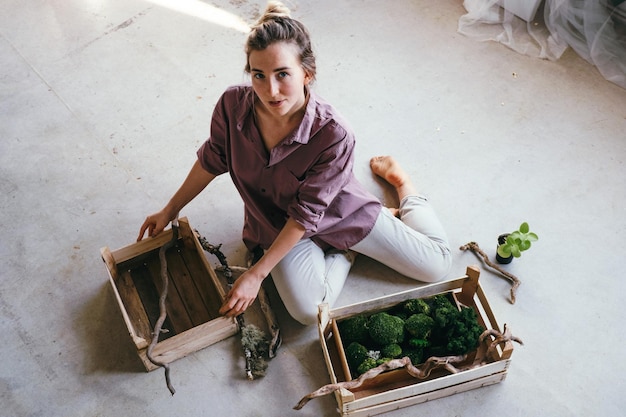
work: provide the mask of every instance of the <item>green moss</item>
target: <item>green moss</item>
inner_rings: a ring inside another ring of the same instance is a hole
[[[422,313],[428,315],[430,314],[431,309],[429,305],[425,300],[421,299],[412,299],[405,302],[403,306],[403,310],[410,316],[410,315]]]
[[[402,347],[399,344],[395,343],[394,344],[390,344],[383,347],[380,352],[382,357],[396,358],[400,357],[402,355],[403,351]]]
[[[442,294],[425,299],[416,299],[401,303],[386,311],[373,314],[368,317],[364,315],[356,316],[338,323],[349,363],[355,377],[373,368],[394,358],[406,356],[410,358],[412,363],[417,366],[431,356],[461,355],[477,349],[479,337],[484,329],[479,325],[476,312],[471,308],[463,308],[459,310],[448,294]],[[354,344],[355,340],[361,341]]]
[[[435,322],[431,317],[424,313],[420,313],[418,314],[414,314],[407,319],[405,323],[405,329],[409,334],[415,338],[423,339],[427,339],[429,338]]]
[[[348,345],[353,342],[357,342],[362,344],[366,343],[368,336],[368,318],[364,315],[358,315],[339,322],[338,326],[344,345]]]
[[[358,366],[357,371],[358,375],[360,375],[377,366],[377,360],[372,358],[368,358]]]
[[[372,315],[369,320],[368,324],[369,330],[369,335],[374,342],[380,346],[383,346],[395,343],[402,343],[404,339],[404,321],[400,318],[389,314],[385,312],[381,312]]]
[[[346,357],[349,367],[353,370],[357,369],[362,362],[368,358],[368,349],[360,343],[356,342],[351,342],[345,350]]]

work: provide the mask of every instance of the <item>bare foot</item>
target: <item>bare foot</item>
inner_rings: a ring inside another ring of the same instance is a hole
[[[384,179],[389,183],[396,188],[400,188],[409,180],[408,176],[391,156],[377,156],[370,159],[370,167],[374,173]]]
[[[385,180],[394,187],[398,195],[399,201],[402,201],[404,197],[411,195],[417,195],[417,192],[408,175],[391,156],[378,156],[372,158],[370,161],[370,166],[373,172]]]

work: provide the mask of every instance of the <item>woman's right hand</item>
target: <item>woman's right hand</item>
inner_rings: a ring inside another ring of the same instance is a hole
[[[142,225],[138,236],[137,241],[141,241],[143,238],[147,229],[149,237],[154,237],[161,233],[164,229],[175,217],[175,214],[173,217],[165,208],[163,210],[148,216]]]

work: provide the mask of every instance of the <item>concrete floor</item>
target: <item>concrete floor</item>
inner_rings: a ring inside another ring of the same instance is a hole
[[[180,1],[176,11],[155,0],[108,1],[104,0],[30,1],[4,0],[0,5],[0,174],[1,209],[0,356],[0,416],[334,416],[336,404],[332,396],[313,401],[298,413],[291,409],[303,395],[329,382],[315,328],[297,325],[274,299],[285,341],[265,378],[251,383],[243,379],[238,341],[233,337],[172,364],[172,379],[178,393],[172,398],[166,390],[162,371],[144,372],[123,325],[99,251],[103,245],[115,249],[133,242],[145,216],[161,207],[180,184],[194,160],[197,147],[207,138],[213,104],[227,85],[244,81],[241,21],[254,22],[264,1]],[[496,236],[528,221],[541,240],[507,269],[523,281],[515,306],[508,302],[509,283],[485,269],[480,277],[497,317],[526,342],[517,347],[505,382],[393,412],[388,416],[624,416],[626,367],[622,358],[626,344],[623,297],[626,293],[621,258],[625,231],[626,91],[602,78],[596,69],[569,50],[557,63],[528,58],[495,43],[479,43],[456,33],[457,21],[464,11],[461,1],[291,1],[294,16],[306,23],[313,35],[319,68],[316,90],[345,114],[358,134],[356,172],[368,188],[390,205],[395,203],[368,170],[368,159],[375,154],[395,154],[435,205],[448,231],[456,255],[450,279],[463,274],[467,265],[481,263],[474,255],[455,249],[473,239],[493,256]],[[222,246],[232,264],[243,264],[245,249],[239,240],[243,208],[228,177],[220,178],[182,212],[201,233]],[[419,286],[362,256],[357,261],[338,306]]]

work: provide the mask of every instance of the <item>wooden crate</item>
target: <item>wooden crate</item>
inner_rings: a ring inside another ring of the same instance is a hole
[[[169,332],[161,334],[153,352],[153,358],[164,363],[169,363],[233,335],[237,333],[236,319],[220,316],[218,312],[225,295],[225,290],[205,256],[197,237],[184,217],[179,221],[179,237],[175,246],[169,249],[166,254],[169,277],[168,296],[166,302],[167,318],[163,326]],[[149,238],[114,251],[105,246],[100,251],[109,275],[109,280],[131,338],[147,371],[158,368],[146,357],[147,348],[151,342],[154,325],[159,315],[158,303],[161,285],[159,249],[172,238],[174,232],[170,229],[153,238]]]
[[[370,416],[417,404],[480,387],[497,383],[505,379],[513,349],[512,342],[507,342],[504,347],[498,347],[489,363],[482,365],[473,362],[478,355],[470,354],[466,362],[459,365],[459,369],[470,368],[455,374],[442,370],[433,372],[430,377],[423,380],[414,379],[404,368],[384,373],[368,381],[358,388],[352,390],[342,389],[334,393],[342,416],[351,417]],[[419,288],[332,310],[325,304],[320,305],[318,328],[321,345],[332,384],[351,380],[350,372],[342,345],[337,323],[344,319],[360,314],[384,311],[410,299],[425,298],[438,294],[451,293],[458,304],[474,308],[478,314],[479,323],[486,328],[501,331],[478,280],[480,272],[478,267],[467,267],[466,275],[457,279],[423,286]],[[481,345],[483,352],[486,347]]]

